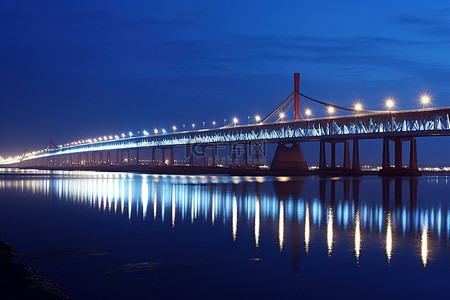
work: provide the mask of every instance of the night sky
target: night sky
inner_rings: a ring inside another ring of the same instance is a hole
[[[224,118],[231,120],[235,115],[245,124],[248,116],[269,114],[293,89],[293,72],[301,72],[300,91],[308,95],[341,105],[350,106],[359,98],[367,109],[383,109],[384,99],[389,96],[396,98],[396,109],[420,108],[419,95],[426,91],[432,95],[432,106],[450,106],[450,4],[446,1],[150,1],[15,1],[3,0],[0,4],[0,91],[1,103],[0,134],[0,155],[19,154],[26,150],[46,148],[50,136],[59,144],[81,139],[144,129],[180,127],[184,124],[223,123]],[[443,147],[450,147],[450,138],[419,139],[419,163],[439,164],[449,162]],[[315,145],[306,145],[306,157],[318,149]],[[314,111],[315,116],[327,114],[323,111]]]

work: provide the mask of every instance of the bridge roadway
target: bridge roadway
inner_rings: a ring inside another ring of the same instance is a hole
[[[96,165],[95,153],[101,153],[101,163],[105,163],[102,152],[107,152],[106,164],[113,165],[109,151],[122,151],[122,158],[120,162],[118,153],[115,165],[124,164],[123,151],[136,150],[136,164],[139,164],[139,149],[153,149],[152,158],[152,165],[156,163],[155,156],[155,149],[170,149],[171,153],[168,165],[174,165],[173,147],[191,147],[190,165],[193,165],[193,159],[192,146],[199,146],[203,151],[203,157],[205,147],[212,148],[213,161],[209,166],[216,166],[215,157],[217,150],[217,145],[230,145],[232,155],[233,167],[236,167],[235,160],[235,144],[244,144],[244,161],[242,167],[248,167],[246,161],[250,151],[250,144],[254,147],[255,162],[254,167],[259,168],[258,156],[261,143],[279,143],[272,168],[279,169],[305,169],[306,163],[299,147],[287,148],[284,144],[297,144],[310,141],[320,141],[320,161],[319,166],[321,170],[348,169],[354,175],[360,171],[358,139],[383,139],[383,171],[387,175],[418,175],[416,142],[415,137],[438,136],[445,136],[450,135],[450,107],[399,111],[369,112],[343,116],[331,116],[323,118],[313,118],[294,121],[287,121],[272,123],[264,123],[245,125],[230,125],[218,128],[195,130],[109,140],[95,143],[88,143],[53,149],[42,150],[24,154],[19,166],[56,166],[61,163],[59,157],[65,157],[70,156],[70,165]],[[401,146],[404,141],[410,141],[410,164],[408,168],[403,167]],[[335,143],[344,143],[344,157],[342,166],[338,168],[336,164],[335,152]],[[389,140],[395,141],[395,167],[392,168],[389,159]],[[331,164],[326,164],[326,143],[331,144]],[[350,165],[350,159],[349,140],[353,145],[352,167]],[[78,160],[75,164],[72,158],[73,154],[78,154]],[[208,166],[203,158],[201,166]],[[162,165],[166,164],[163,151]],[[92,154],[92,160],[88,159],[87,153]],[[85,159],[81,159],[81,154],[86,154]],[[129,157],[126,162],[131,163]]]

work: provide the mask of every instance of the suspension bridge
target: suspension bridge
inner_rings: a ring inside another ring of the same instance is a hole
[[[360,103],[352,107],[346,107],[319,100],[301,93],[299,87],[300,77],[299,73],[294,73],[294,90],[269,114],[264,118],[256,118],[253,124],[240,125],[235,117],[232,123],[217,128],[184,130],[159,133],[150,134],[145,130],[141,136],[124,135],[110,135],[93,139],[82,140],[58,146],[51,141],[47,148],[35,151],[27,151],[21,155],[0,160],[0,165],[33,168],[117,169],[131,166],[142,169],[150,169],[179,166],[189,167],[216,168],[225,166],[217,161],[218,151],[227,150],[231,157],[227,170],[260,170],[260,155],[265,144],[276,144],[277,148],[270,165],[270,172],[289,172],[295,174],[303,174],[309,170],[300,146],[304,142],[319,141],[319,160],[318,171],[324,173],[348,175],[361,175],[359,156],[359,141],[366,139],[383,139],[383,145],[380,151],[381,169],[379,174],[389,176],[420,175],[417,160],[417,137],[450,136],[450,107],[412,109],[414,110],[393,110],[393,99],[386,100],[387,111],[364,110]],[[328,117],[312,118],[310,106],[312,104],[325,106],[328,112]],[[409,143],[409,164],[403,164],[403,142]],[[185,155],[184,160],[175,160],[174,150],[183,147]],[[336,158],[336,144],[343,144],[343,158],[338,162]],[[293,120],[286,120],[286,115],[293,108],[295,116]],[[390,152],[391,147],[394,151],[394,161],[391,165]],[[201,162],[195,162],[194,157],[200,158]],[[337,111],[346,113],[338,116]],[[152,158],[144,160],[145,155]],[[424,103],[430,99],[424,97]],[[166,151],[170,152],[166,160]],[[157,151],[161,156],[157,160]]]

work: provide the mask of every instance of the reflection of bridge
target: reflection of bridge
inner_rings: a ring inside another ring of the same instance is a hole
[[[72,172],[69,177],[63,176],[39,176],[35,178],[0,180],[0,189],[14,189],[26,193],[53,195],[60,201],[74,205],[84,205],[100,210],[123,215],[132,221],[143,221],[154,220],[168,223],[175,227],[178,223],[207,221],[213,224],[222,224],[230,227],[230,238],[238,241],[240,220],[244,215],[254,232],[255,247],[268,246],[272,230],[264,230],[267,226],[271,228],[275,225],[278,229],[278,248],[283,251],[288,242],[294,245],[294,266],[298,260],[300,244],[304,244],[304,252],[309,253],[318,247],[317,242],[312,242],[315,235],[323,236],[328,255],[332,255],[341,237],[351,235],[356,261],[364,252],[364,246],[373,238],[378,238],[385,251],[387,259],[391,260],[395,254],[397,237],[408,240],[408,248],[412,242],[414,248],[419,248],[422,262],[426,266],[430,249],[450,238],[450,211],[448,207],[435,206],[418,203],[416,198],[417,179],[407,180],[396,179],[395,189],[401,189],[402,182],[409,183],[413,192],[409,201],[402,201],[403,197],[397,191],[393,205],[384,197],[382,201],[366,200],[358,200],[360,179],[348,180],[322,180],[319,184],[319,192],[314,192],[309,196],[304,194],[305,181],[280,178],[273,183],[262,177],[252,177],[245,180],[237,177],[171,176],[159,176],[101,173],[84,174],[77,178]],[[390,197],[383,180],[383,196]],[[342,190],[343,194],[336,194],[337,187]],[[310,187],[313,181],[306,181]]]
[[[272,162],[272,170],[306,170],[308,167],[298,143],[312,141],[320,141],[319,162],[320,169],[325,171],[338,170],[347,170],[347,174],[356,174],[360,173],[359,152],[359,140],[364,139],[383,139],[382,174],[389,175],[418,175],[416,137],[435,136],[446,136],[450,134],[450,108],[436,108],[399,111],[364,111],[361,107],[347,108],[319,101],[299,93],[299,77],[296,73],[294,90],[285,101],[263,120],[258,119],[254,124],[240,125],[237,122],[218,128],[184,131],[170,133],[157,134],[151,135],[145,131],[143,136],[107,136],[73,142],[62,147],[51,146],[44,150],[29,152],[15,159],[11,159],[2,163],[13,163],[26,167],[75,167],[79,168],[96,167],[117,167],[129,165],[152,167],[170,165],[175,165],[174,148],[186,148],[185,154],[190,166],[194,166],[194,157],[199,155],[203,167],[220,165],[216,160],[218,148],[227,149],[231,157],[229,166],[247,168],[252,164],[254,168],[259,168],[261,147],[262,143],[277,143],[278,147]],[[330,113],[329,117],[309,118],[310,110],[304,102],[309,101],[328,106]],[[409,167],[403,168],[402,145],[406,141],[410,141]],[[336,147],[337,143],[343,143],[344,154],[342,164],[336,163]],[[296,119],[286,122],[285,115],[294,103]],[[390,157],[390,140],[395,144],[395,165],[391,168]],[[331,116],[335,109],[351,111],[351,115]],[[300,119],[300,102],[304,105],[307,112],[305,119]],[[148,162],[142,160],[145,151],[150,151]],[[156,151],[161,151],[161,160],[156,159]],[[207,162],[207,148],[211,155]],[[331,154],[327,165],[327,152]],[[166,160],[166,149],[170,153]],[[352,151],[349,150],[352,142]]]

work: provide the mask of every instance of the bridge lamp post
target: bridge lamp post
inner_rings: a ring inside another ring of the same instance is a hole
[[[259,123],[261,121],[261,117],[258,115],[256,115],[255,118],[256,123]]]
[[[149,133],[145,130],[143,130],[144,137],[145,136],[149,136]]]
[[[388,98],[385,103],[387,108],[388,108],[388,118],[389,116],[388,123],[390,119],[390,122],[389,131],[392,131],[392,126],[393,122],[391,114],[391,110],[394,106],[394,104],[395,104],[393,99],[392,98]]]
[[[177,128],[178,127],[174,126],[172,128],[174,133],[177,129]]]
[[[281,120],[283,120],[285,118],[285,114],[282,112],[281,111],[280,115],[279,115]]]
[[[305,112],[305,114],[308,121],[309,117],[312,113],[310,109],[306,109]]]
[[[358,113],[362,111],[363,109],[363,108],[362,104],[358,102],[359,103],[355,103],[354,108],[355,111],[358,116]]]
[[[213,120],[212,124],[215,129],[216,124],[215,120],[214,122]]]
[[[125,133],[123,133],[121,134],[122,138],[125,138],[126,137]]]
[[[195,128],[195,124],[193,122],[192,127],[194,131]]]
[[[425,94],[421,96],[421,102],[423,107],[422,107],[423,109],[426,107],[424,106],[430,103],[430,96],[426,94]]]
[[[185,130],[186,126],[186,124],[183,124],[183,132]]]
[[[202,128],[205,129],[205,122],[202,123]]]
[[[327,111],[328,112],[330,119],[332,115],[335,111],[335,108],[333,106],[329,106],[327,110]]]
[[[131,138],[133,135],[133,134],[130,130],[129,135]]]
[[[238,122],[238,120],[236,116],[235,118],[234,116],[233,121],[235,128]]]
[[[157,135],[158,133],[158,129],[156,127],[154,130],[154,134]]]

